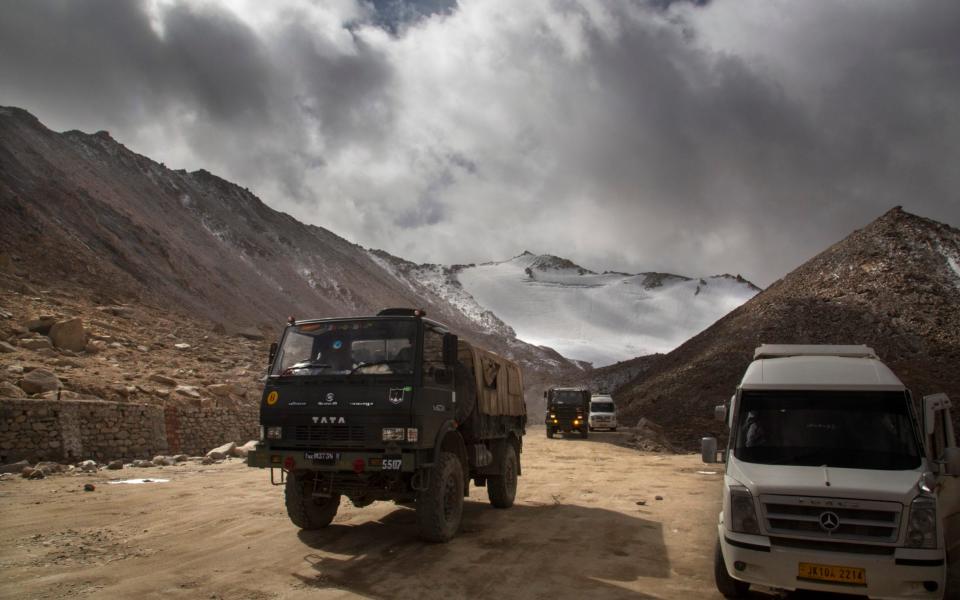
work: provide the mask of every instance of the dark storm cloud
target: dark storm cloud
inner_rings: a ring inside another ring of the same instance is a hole
[[[545,0],[541,2],[424,0],[231,2],[51,2],[9,2],[0,21],[0,103],[26,107],[54,128],[108,129],[133,148],[173,166],[210,169],[259,193],[272,205],[364,244],[428,262],[475,262],[512,256],[525,248],[564,255],[597,270],[665,270],[695,275],[731,270],[766,284],[894,205],[956,225],[960,219],[960,61],[960,2],[849,2]]]

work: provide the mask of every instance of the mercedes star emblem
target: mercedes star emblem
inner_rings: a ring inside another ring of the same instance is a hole
[[[822,512],[819,517],[819,523],[821,528],[826,532],[831,533],[839,527],[840,523],[839,517],[836,513],[829,511]]]

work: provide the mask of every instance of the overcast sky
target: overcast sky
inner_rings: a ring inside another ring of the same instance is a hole
[[[960,221],[960,2],[740,0],[700,2],[661,0],[422,0],[142,1],[6,1],[0,14],[0,104],[24,107],[54,129],[108,130],[127,146],[173,168],[206,169],[251,189],[270,205],[361,244],[421,262],[455,263],[505,259],[524,250],[562,255],[595,270],[664,270],[693,276],[732,271],[764,286],[895,205],[958,227]]]

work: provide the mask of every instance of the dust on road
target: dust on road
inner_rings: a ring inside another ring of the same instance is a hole
[[[283,509],[282,488],[270,486],[267,472],[248,468],[238,461],[212,466],[189,465],[56,477],[41,481],[11,480],[0,482],[0,569],[0,598],[202,598],[206,599],[447,598],[720,598],[713,588],[712,565],[721,482],[719,469],[701,464],[698,456],[645,454],[617,445],[624,433],[594,433],[588,441],[570,437],[548,441],[536,427],[524,438],[523,469],[516,506],[505,511],[489,507],[484,488],[472,488],[459,536],[446,545],[425,544],[417,539],[413,509],[382,501],[360,510],[344,499],[335,522],[326,530],[302,533],[289,522]],[[133,477],[170,479],[165,483],[110,485],[107,481]],[[84,483],[96,483],[96,492],[83,492]]]

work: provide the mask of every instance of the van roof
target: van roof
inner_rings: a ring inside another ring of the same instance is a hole
[[[754,351],[754,359],[794,356],[833,356],[867,358],[878,358],[874,350],[866,345],[812,345],[790,344],[763,344]]]
[[[836,355],[794,355],[754,360],[748,367],[741,382],[741,389],[798,389],[886,391],[901,391],[905,389],[904,385],[889,368],[873,355],[860,357]]]

